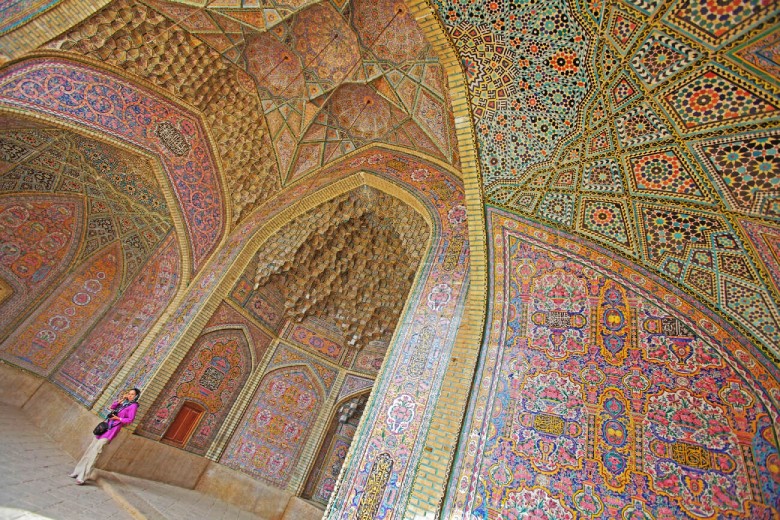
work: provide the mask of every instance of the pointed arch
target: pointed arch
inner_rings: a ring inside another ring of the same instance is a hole
[[[160,439],[164,434],[187,401],[195,402],[204,408],[204,415],[197,429],[181,448],[200,455],[205,454],[247,380],[252,370],[252,355],[246,331],[239,327],[220,327],[203,333],[195,343],[185,359],[171,377],[153,406],[148,411],[138,428],[138,433],[149,438]]]
[[[240,428],[236,430],[220,460],[223,464],[283,488],[289,483],[299,457],[304,447],[324,401],[325,393],[314,372],[307,365],[295,364],[274,369],[264,375],[246,412]]]

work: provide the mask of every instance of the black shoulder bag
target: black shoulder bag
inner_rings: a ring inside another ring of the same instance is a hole
[[[116,426],[117,424],[112,425],[114,426],[109,425],[108,419],[99,423],[93,430],[93,435],[99,436],[104,434],[111,428]],[[136,401],[130,401],[132,402],[123,403],[113,411],[113,414],[118,414],[120,411],[134,403]]]

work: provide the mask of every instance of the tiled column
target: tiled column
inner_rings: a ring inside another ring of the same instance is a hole
[[[306,479],[313,464],[335,408],[338,394],[346,376],[346,370],[340,370],[335,380],[329,397],[324,401],[307,442],[296,464],[296,467],[287,486],[288,491],[298,496],[303,490]]]

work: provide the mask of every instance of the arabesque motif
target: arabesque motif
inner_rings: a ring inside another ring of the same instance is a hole
[[[492,290],[492,318],[473,397],[474,403],[463,427],[471,433],[459,446],[452,478],[457,484],[444,507],[443,518],[489,519],[517,515],[517,497],[546,494],[549,511],[560,509],[560,518],[574,512],[591,518],[774,518],[780,510],[777,474],[778,368],[730,325],[704,312],[673,288],[628,261],[609,258],[602,248],[549,231],[498,210],[488,211],[491,246],[497,268]],[[570,336],[573,347],[557,350],[555,335],[534,336],[538,286],[587,311],[588,334]]]
[[[195,272],[213,251],[226,229],[226,209],[216,164],[205,131],[197,115],[191,113],[149,90],[137,86],[106,71],[99,71],[90,66],[60,58],[34,58],[17,64],[5,71],[0,86],[0,105],[19,108],[62,118],[72,123],[112,135],[137,146],[159,157],[170,179],[185,218],[193,255],[193,268]],[[172,125],[180,132],[190,148],[187,154],[173,153],[155,130],[162,124]]]

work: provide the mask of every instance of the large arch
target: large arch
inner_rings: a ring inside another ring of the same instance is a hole
[[[138,278],[111,312],[111,322],[99,323],[74,354],[74,359],[66,361],[55,379],[78,399],[93,404],[114,375],[126,372],[123,363],[150,329],[155,330],[164,322],[168,305],[179,300],[192,275],[213,252],[224,237],[230,218],[230,210],[220,177],[219,159],[213,155],[211,137],[198,112],[190,107],[170,101],[159,89],[126,79],[122,72],[86,59],[77,59],[65,53],[48,52],[14,62],[5,68],[0,96],[0,109],[8,118],[19,115],[57,127],[62,127],[149,158],[173,217],[177,276],[169,277],[171,252],[160,251],[156,280],[171,279],[166,294],[160,294],[152,308],[142,307],[143,320],[139,323],[132,314],[132,303],[151,287],[143,284],[145,275]],[[121,349],[108,349],[118,341]],[[79,377],[85,377],[90,380],[82,384]],[[96,361],[97,365],[88,366],[88,360]]]
[[[725,164],[735,156],[753,168],[777,163],[777,68],[760,54],[776,40],[777,4],[736,1],[740,14],[713,22],[686,2],[606,1],[494,3],[480,12],[478,4],[414,1],[410,7],[446,66],[461,151],[469,233],[469,296],[446,369],[432,380],[441,390],[422,406],[412,398],[375,403],[376,420],[361,427],[362,444],[350,454],[328,514],[332,517],[436,515],[448,481],[447,514],[495,516],[523,501],[549,505],[559,515],[598,514],[768,514],[775,495],[776,460],[778,291],[775,217],[768,216],[777,184],[751,192],[755,178]],[[353,182],[326,169],[316,170],[249,217],[224,244],[170,314],[171,328],[150,333],[117,380],[148,383],[152,395],[181,360],[220,301],[212,297],[249,257],[245,245],[271,221],[288,222],[283,215],[315,190]],[[715,457],[692,438],[668,436],[664,443],[635,440],[656,427],[650,414],[675,395],[714,418],[717,426],[738,439],[721,452],[723,466],[740,457],[748,463],[703,479],[703,458]],[[394,359],[384,363],[383,376],[401,388],[413,386],[434,333],[414,330],[406,340],[396,337]],[[572,415],[562,419],[519,396],[545,376],[572,394]],[[577,429],[593,433],[581,459],[566,460],[551,451],[562,446],[560,428],[577,438]],[[498,442],[502,436],[546,443],[540,454]],[[693,222],[695,240],[665,241],[673,226],[686,228]],[[715,498],[713,481],[748,480]],[[652,465],[678,463],[673,454],[691,456],[663,477]],[[644,368],[663,379],[638,392]],[[509,133],[502,127],[516,131],[523,145],[506,154]],[[679,483],[699,499],[692,500],[668,491]],[[395,370],[411,347],[413,370]],[[534,97],[557,72],[557,80],[544,99]],[[629,447],[616,441],[615,431],[635,435]],[[541,289],[546,285],[569,296],[569,302]],[[510,119],[490,119],[512,104]],[[423,424],[403,420],[426,410]],[[527,40],[515,33],[520,28],[537,31]],[[585,374],[574,368],[579,361],[595,369]],[[506,473],[511,466],[530,471],[520,476]],[[424,290],[411,303],[428,305]],[[566,470],[583,470],[568,484]],[[438,313],[437,292],[427,316]],[[543,110],[529,110],[527,101],[544,104]],[[620,459],[638,445],[637,458]],[[716,392],[704,388],[714,381],[723,387]],[[694,104],[691,90],[706,92]],[[490,422],[485,409],[504,423]],[[538,73],[537,82],[519,69]],[[720,107],[704,106],[718,96]],[[474,129],[479,121],[479,155]],[[635,404],[642,410],[620,415]],[[764,185],[776,180],[763,174]],[[505,302],[513,294],[520,302]]]
[[[415,158],[398,149],[375,147],[353,153],[309,179],[291,186],[276,199],[263,206],[232,234],[223,250],[195,280],[189,293],[163,333],[153,341],[125,381],[127,385],[146,386],[145,396],[153,400],[161,384],[180,363],[189,346],[261,244],[292,218],[335,196],[365,184],[398,197],[430,219],[433,232],[432,241],[393,339],[378,379],[376,397],[367,406],[371,410],[356,437],[353,454],[363,454],[370,437],[384,430],[387,411],[401,393],[417,400],[414,420],[395,429],[391,436],[425,431],[439,395],[431,391],[431,381],[442,379],[462,316],[468,283],[467,272],[469,257],[463,189],[457,176],[439,161]],[[410,362],[422,366],[415,380],[402,389],[392,383]],[[415,462],[404,455],[396,467],[400,478]],[[424,443],[420,440],[414,446],[415,458],[423,453]]]
[[[42,116],[3,107],[0,112],[3,125],[2,140],[5,148],[2,178],[4,265],[4,277],[12,283],[14,293],[3,303],[1,333],[9,362],[47,377],[87,405],[97,398],[142,336],[153,324],[189,276],[181,274],[179,244],[184,244],[185,262],[190,264],[186,232],[179,208],[164,171],[153,157],[118,139],[99,134],[51,115]],[[94,273],[102,277],[87,280],[67,275],[101,264]],[[108,258],[99,251],[113,242],[119,246]],[[25,361],[34,350],[38,362],[31,364]]]

